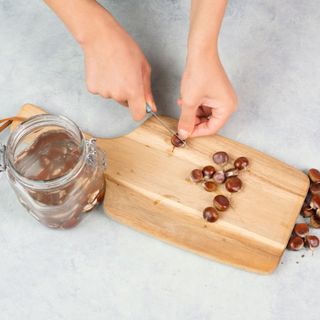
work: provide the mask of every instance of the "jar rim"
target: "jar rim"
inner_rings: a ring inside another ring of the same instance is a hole
[[[10,168],[13,175],[20,183],[29,188],[36,190],[46,190],[60,187],[68,183],[76,177],[82,169],[85,163],[87,148],[84,136],[80,128],[73,121],[66,117],[61,115],[45,114],[41,114],[29,118],[19,124],[9,136],[6,148],[6,164],[8,168]],[[60,127],[66,130],[72,131],[72,133],[76,135],[79,140],[80,155],[77,164],[68,172],[60,177],[49,180],[33,180],[22,175],[16,168],[14,162],[14,156],[15,150],[21,140],[35,129],[50,126],[55,126]]]

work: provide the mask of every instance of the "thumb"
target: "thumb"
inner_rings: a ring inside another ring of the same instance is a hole
[[[185,104],[182,101],[181,108],[181,113],[178,125],[178,134],[180,138],[184,140],[188,138],[192,133],[194,129],[195,125],[196,115],[196,108]]]

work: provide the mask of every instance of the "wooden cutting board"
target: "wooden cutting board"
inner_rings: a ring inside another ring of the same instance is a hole
[[[172,150],[169,134],[153,117],[128,135],[113,139],[97,139],[97,145],[106,152],[108,165],[106,172],[107,190],[104,205],[105,212],[110,217],[122,223],[170,243],[218,261],[259,273],[270,273],[276,268],[284,251],[296,219],[303,204],[309,185],[308,176],[288,165],[247,146],[218,135],[191,139],[185,148]],[[232,196],[232,208],[225,212],[217,222],[205,224],[202,215],[203,208],[212,205],[213,197],[217,194],[228,194],[222,185],[217,192],[211,193],[204,191],[201,187],[190,182],[188,178],[190,171],[212,163],[211,156],[215,151],[227,151],[233,160],[240,156],[247,156],[251,163],[250,169],[241,174],[244,185],[243,190]],[[45,112],[35,106],[28,104],[21,108],[19,116],[28,117]],[[175,131],[177,120],[162,116],[163,121]]]

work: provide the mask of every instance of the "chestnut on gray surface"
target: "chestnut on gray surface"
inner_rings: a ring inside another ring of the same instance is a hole
[[[319,183],[320,181],[320,171],[316,169],[313,168],[308,171],[308,175],[311,181],[311,182],[315,183]]]

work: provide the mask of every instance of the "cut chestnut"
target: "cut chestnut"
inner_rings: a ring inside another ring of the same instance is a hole
[[[222,184],[224,183],[226,179],[225,174],[223,171],[218,171],[214,174],[213,179],[217,184]]]
[[[207,221],[211,223],[217,221],[219,217],[219,213],[215,210],[216,209],[212,207],[208,207],[204,209],[203,214],[203,218]]]
[[[219,211],[225,211],[229,208],[230,204],[230,203],[227,197],[223,195],[218,195],[214,198],[213,203],[215,208]]]
[[[288,243],[288,244],[287,248],[294,251],[297,251],[302,249],[304,245],[304,241],[301,237],[297,236],[292,236],[294,237],[291,237]]]
[[[209,192],[212,192],[216,190],[217,186],[213,181],[205,181],[203,184],[204,189]]]
[[[316,210],[320,208],[320,195],[318,194],[317,194],[313,196],[310,203],[310,207],[311,207]]]
[[[314,215],[310,217],[310,226],[314,228],[319,229],[320,227],[320,217],[318,215]]]
[[[211,179],[216,171],[216,169],[212,166],[208,165],[210,166],[205,166],[202,170],[203,175],[204,179]]]
[[[237,177],[230,177],[232,178],[228,178],[225,184],[226,189],[230,192],[233,193],[238,192],[242,187],[242,181]]]
[[[240,175],[239,174],[239,170],[235,168],[232,168],[225,171],[225,177],[228,178],[236,176]]]
[[[306,247],[312,250],[313,250],[319,246],[319,238],[317,236],[313,235],[307,235],[305,238],[304,242]]]
[[[191,171],[190,177],[193,182],[197,183],[202,181],[203,179],[203,175],[202,170],[199,169],[195,169]]]
[[[234,162],[234,167],[238,169],[238,170],[242,170],[248,167],[249,166],[249,162],[248,158],[244,157],[241,157],[237,158]]]
[[[178,134],[176,134],[172,136],[171,141],[171,142],[173,146],[179,148],[179,147],[183,147],[185,145],[185,141],[179,138]]]
[[[316,169],[313,168],[308,171],[308,175],[311,181],[315,183],[319,183],[320,181],[320,171]]]
[[[307,236],[309,232],[309,228],[307,224],[305,223],[299,223],[297,224],[296,224],[294,228],[294,232],[296,235],[301,237],[302,238],[306,237]]]
[[[302,210],[301,213],[301,215],[305,218],[310,218],[314,213],[315,215],[315,211],[311,206],[305,205]]]
[[[227,164],[229,160],[229,157],[227,153],[223,151],[220,151],[213,154],[212,158],[214,162],[215,163],[221,166],[223,166]]]
[[[313,183],[312,185],[311,183],[310,190],[311,194],[316,195],[314,194],[319,194],[320,196],[320,183]]]

